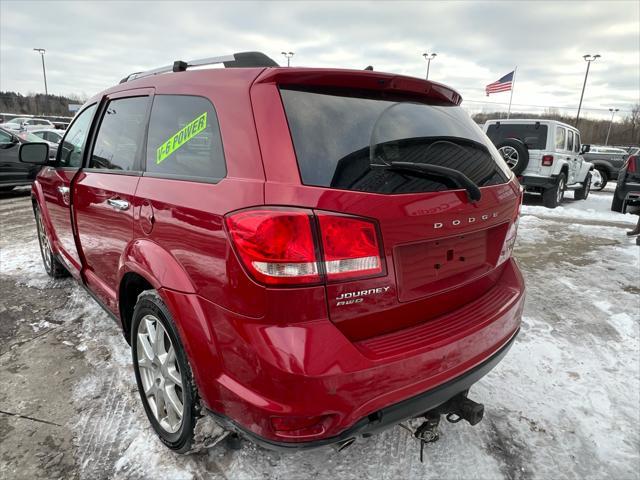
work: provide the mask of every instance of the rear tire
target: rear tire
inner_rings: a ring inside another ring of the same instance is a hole
[[[591,173],[588,173],[585,178],[584,182],[581,184],[582,186],[574,191],[574,200],[586,200],[590,192],[591,184]]]
[[[524,143],[516,139],[506,139],[496,145],[496,147],[509,167],[515,175],[519,175],[527,168],[529,160],[529,154],[528,149]]]
[[[146,290],[139,295],[133,314],[131,330],[131,345],[134,371],[138,388],[145,412],[155,432],[167,447],[179,453],[186,453],[190,450],[194,440],[194,433],[198,412],[198,397],[190,366],[173,319],[168,309],[155,290]]]
[[[608,174],[605,170],[601,169],[597,169],[599,172],[601,176],[602,180],[600,184],[600,185],[595,188],[596,191],[602,191],[605,187],[606,186],[609,179],[609,175]]]
[[[555,187],[550,188],[544,191],[542,195],[543,202],[544,206],[551,209],[555,208],[561,204],[563,199],[566,186],[566,178],[564,173],[561,173],[558,177]]]
[[[39,245],[44,267],[47,274],[53,278],[60,278],[68,276],[70,274],[63,265],[62,265],[52,251],[50,240],[44,224],[39,206],[35,204],[34,209]]]

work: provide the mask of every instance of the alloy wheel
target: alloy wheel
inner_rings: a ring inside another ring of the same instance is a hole
[[[52,269],[52,253],[50,244],[42,221],[42,217],[39,209],[36,209],[36,218],[38,234],[38,238],[43,260],[47,272],[50,272]]]
[[[138,367],[142,385],[147,402],[155,418],[162,428],[169,433],[176,433],[182,425],[184,413],[184,395],[182,378],[176,355],[175,348],[170,338],[162,324],[156,316],[149,314],[144,316],[138,324],[137,339],[137,353]]]
[[[557,203],[560,204],[562,200],[564,195],[565,185],[564,178],[560,178],[558,182],[557,193]]]
[[[499,149],[500,153],[507,164],[512,171],[519,161],[519,156],[517,150],[510,146],[504,146]]]

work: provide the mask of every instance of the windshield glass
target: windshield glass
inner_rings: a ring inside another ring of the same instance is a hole
[[[495,148],[464,110],[457,106],[429,105],[410,101],[350,95],[344,93],[306,91],[282,88],[281,93],[290,128],[303,184],[380,193],[401,193],[435,191],[459,187],[443,178],[426,178],[384,168],[394,162],[411,162],[443,166],[460,171],[479,186],[495,185],[506,182],[510,175],[508,168]]]

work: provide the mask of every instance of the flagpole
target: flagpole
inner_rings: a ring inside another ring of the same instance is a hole
[[[515,66],[514,70],[512,83],[511,92],[508,110],[507,119],[511,118],[510,117],[510,114],[512,102],[513,94],[515,87],[516,78],[517,66]]]

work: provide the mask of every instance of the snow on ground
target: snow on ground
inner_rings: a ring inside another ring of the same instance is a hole
[[[640,249],[624,234],[637,218],[608,212],[611,195],[604,193],[552,210],[525,204],[515,252],[527,281],[527,297],[522,328],[517,342],[500,365],[471,390],[470,397],[486,405],[485,419],[474,428],[464,422],[454,425],[443,422],[441,440],[425,449],[425,463],[420,464],[418,444],[406,431],[396,427],[370,439],[362,439],[339,455],[329,448],[303,452],[269,452],[248,443],[239,451],[230,451],[221,446],[189,457],[175,455],[162,446],[150,429],[139,400],[130,363],[130,351],[116,325],[81,288],[75,286],[59,317],[65,322],[79,322],[71,341],[92,367],[91,374],[77,380],[71,396],[79,415],[69,423],[76,435],[74,452],[80,478],[153,479],[157,478],[184,479],[217,478],[240,479],[297,478],[464,479],[470,478],[541,479],[637,479],[640,468],[640,370],[639,325],[640,317]],[[42,274],[38,250],[28,243],[7,246],[2,252],[1,273],[36,288],[51,288],[51,282]]]

